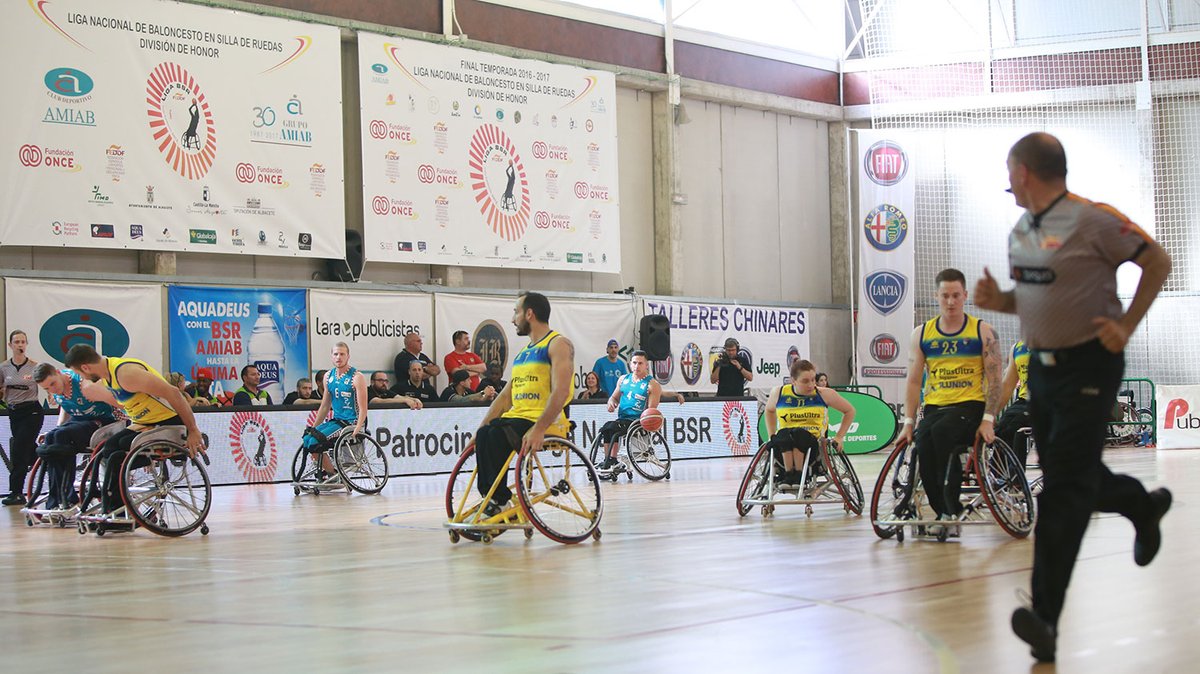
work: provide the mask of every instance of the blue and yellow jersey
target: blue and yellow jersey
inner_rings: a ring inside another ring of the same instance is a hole
[[[1023,340],[1014,344],[1011,355],[1012,361],[1015,365],[1018,377],[1017,396],[1020,399],[1028,399],[1028,383],[1027,379],[1030,354],[1028,349]]]
[[[983,350],[979,319],[968,315],[962,328],[955,334],[946,334],[940,330],[937,316],[923,325],[920,345],[926,361],[927,373],[924,396],[924,404],[943,406],[971,401],[985,401]]]
[[[353,385],[354,377],[357,372],[356,368],[350,367],[345,374],[338,375],[336,369],[329,371],[326,376],[326,388],[331,398],[331,405],[332,417],[337,420],[353,423],[357,422],[358,407],[357,402],[357,393]]]
[[[142,360],[131,358],[107,357],[107,365],[109,381],[108,386],[132,423],[142,425],[153,425],[177,416],[173,408],[163,400],[147,393],[126,391],[119,386],[117,375],[121,367],[129,365],[139,365],[161,379],[161,374]]]
[[[647,402],[649,398],[649,389],[653,376],[649,375],[640,380],[635,380],[632,374],[621,376],[618,382],[619,397],[618,418],[623,419],[636,419],[647,407]]]
[[[535,422],[540,418],[550,398],[551,392],[551,361],[549,353],[549,344],[560,335],[556,331],[551,331],[536,343],[527,345],[515,357],[510,381],[512,400],[512,407],[501,415],[506,418],[520,418]],[[557,419],[546,431],[547,435],[566,436],[569,430],[566,415],[560,412]]]
[[[83,395],[82,388],[82,379],[79,374],[71,370],[61,370],[60,372],[69,378],[70,382],[65,395],[53,394],[55,400],[60,408],[66,411],[69,416],[76,419],[92,419],[111,422],[114,418],[114,411],[109,404],[90,400]]]
[[[802,428],[819,438],[826,434],[828,424],[828,406],[819,393],[815,391],[813,395],[803,396],[795,392],[793,385],[789,384],[781,387],[776,404],[776,413],[779,429]]]

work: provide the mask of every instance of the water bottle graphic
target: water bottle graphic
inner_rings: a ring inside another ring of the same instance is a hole
[[[248,361],[258,369],[260,376],[259,389],[267,392],[274,403],[281,404],[284,397],[283,383],[285,374],[285,348],[284,343],[272,317],[270,304],[258,304],[258,315],[247,345]]]

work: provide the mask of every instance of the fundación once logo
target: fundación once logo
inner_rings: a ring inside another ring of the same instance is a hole
[[[863,286],[867,301],[873,309],[885,317],[900,307],[906,294],[907,286],[907,278],[898,272],[887,270],[882,270],[869,274],[864,279]]]
[[[52,316],[45,321],[39,331],[39,343],[46,354],[52,358],[61,362],[65,360],[66,352],[75,344],[87,344],[106,356],[121,357],[127,353],[130,345],[130,335],[120,321],[105,312],[92,308],[75,308],[62,311]]]

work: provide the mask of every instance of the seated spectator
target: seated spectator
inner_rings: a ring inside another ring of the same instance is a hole
[[[283,401],[283,405],[319,405],[321,401],[320,396],[315,392],[313,382],[307,378],[300,378],[296,384],[296,390],[288,394]]]
[[[502,379],[503,371],[503,366],[498,364],[493,364],[488,367],[486,376],[481,379],[480,385],[476,390],[477,393],[489,387],[493,388],[497,393],[501,392],[508,383]]]
[[[494,387],[488,386],[477,392],[472,392],[468,385],[471,378],[471,373],[463,368],[454,372],[451,376],[452,384],[442,392],[441,398],[442,402],[463,402],[490,401],[497,395]]]
[[[211,372],[207,369],[199,369],[196,374],[196,380],[194,384],[185,386],[183,390],[185,396],[192,407],[199,407],[214,406],[218,404],[216,397],[211,393],[212,379]]]
[[[233,406],[264,406],[273,404],[269,394],[265,391],[259,389],[260,373],[255,365],[245,365],[240,373],[243,384],[235,393],[233,400]]]
[[[585,376],[583,388],[578,395],[576,399],[583,400],[603,400],[609,398],[600,387],[599,377],[595,371],[589,371]]]
[[[465,331],[460,330],[453,333],[452,339],[454,347],[453,351],[444,357],[444,371],[448,377],[452,376],[456,371],[465,370],[470,374],[468,385],[470,391],[475,391],[480,388],[480,375],[486,372],[487,367],[480,356],[468,350],[470,342],[470,335]]]
[[[389,388],[389,379],[387,373],[383,371],[375,371],[371,377],[370,385],[368,389],[368,400],[382,399],[386,400],[398,397],[399,394]]]
[[[316,371],[313,379],[314,393],[317,399],[320,400],[324,397],[325,389],[325,383],[327,372],[328,371],[324,369]]]
[[[438,401],[438,396],[432,385],[426,377],[422,362],[413,358],[408,365],[407,377],[393,386],[392,390],[400,395],[418,399],[424,403]]]
[[[421,351],[423,344],[423,339],[419,333],[411,331],[405,335],[405,348],[397,354],[394,360],[394,373],[398,383],[408,378],[409,363],[415,360],[420,362],[423,367],[423,379],[434,379],[442,370],[425,354]]]

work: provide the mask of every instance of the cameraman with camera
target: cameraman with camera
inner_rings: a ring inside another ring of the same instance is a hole
[[[733,337],[725,339],[724,352],[714,361],[710,381],[717,384],[717,397],[739,397],[743,395],[746,382],[754,380],[750,362],[747,357],[739,353],[739,342]]]

